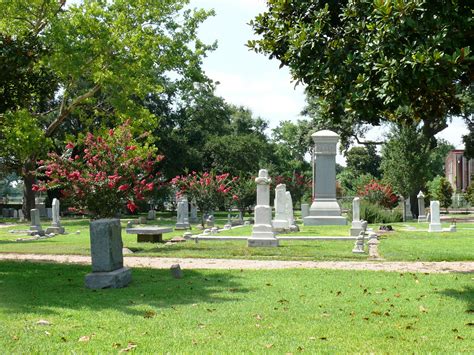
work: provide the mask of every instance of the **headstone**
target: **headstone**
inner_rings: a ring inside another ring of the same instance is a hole
[[[37,202],[35,204],[35,209],[38,209],[40,214],[40,217],[47,218],[47,212],[46,207],[44,202],[39,202],[39,200],[37,200]]]
[[[406,200],[405,198],[405,221],[408,221],[413,219],[413,215],[411,209],[411,204],[409,196]]]
[[[346,225],[347,221],[341,214],[341,209],[336,199],[336,164],[335,159],[337,151],[337,144],[339,140],[339,135],[329,130],[324,130],[314,133],[312,136],[314,143],[313,174],[313,202],[310,208],[310,215],[304,218],[304,225]]]
[[[51,212],[52,222],[52,226],[47,228],[46,231],[47,234],[51,233],[60,234],[64,234],[65,232],[64,227],[61,226],[60,221],[60,203],[58,199],[54,197],[52,204]]]
[[[215,215],[211,214],[207,217],[206,222],[206,226],[209,228],[213,228],[215,224],[215,221],[214,216]]]
[[[46,208],[47,216],[48,219],[52,219],[52,208]]]
[[[286,207],[287,203],[286,188],[286,184],[278,184],[275,189],[275,197],[274,201],[275,211],[275,218],[272,223],[274,230],[279,231],[289,230],[289,222],[287,218],[287,214]]]
[[[19,211],[15,210],[13,212],[13,218],[18,218],[18,212]]]
[[[190,205],[190,215],[189,220],[191,223],[195,223],[199,222],[197,212],[197,206],[195,202],[196,201],[192,201]]]
[[[38,209],[31,209],[30,213],[31,219],[31,223],[30,227],[29,232],[28,234],[33,235],[37,234],[42,236],[45,235],[44,229],[43,231],[42,228],[40,220],[40,214]]]
[[[171,276],[176,279],[180,279],[184,276],[183,275],[182,269],[181,269],[179,264],[173,264],[170,269],[171,275]]]
[[[156,211],[154,209],[150,209],[152,210],[149,210],[147,216],[147,220],[155,220],[156,218]]]
[[[9,214],[9,212],[7,208],[2,208],[2,217],[6,218],[10,217],[8,216]]]
[[[294,217],[293,204],[291,194],[288,190],[286,193],[286,213],[288,222],[290,226],[294,225],[295,223]]]
[[[131,281],[131,270],[123,266],[123,245],[121,235],[121,229],[120,220],[116,219],[101,219],[90,222],[90,229],[91,252],[92,266],[92,273],[85,276],[85,283],[86,287],[94,289],[109,288],[119,288],[127,286]]]
[[[426,221],[425,208],[425,197],[422,191],[421,190],[417,196],[418,202],[418,209],[419,213],[418,218],[418,222],[424,222]]]
[[[352,210],[353,218],[350,231],[350,236],[359,236],[359,235],[363,228],[362,227],[362,222],[360,219],[360,198],[356,196],[353,200],[352,205]]]
[[[306,203],[302,204],[301,205],[301,214],[302,218],[304,218],[310,215],[309,214],[310,205]]]
[[[440,221],[440,206],[439,201],[431,201],[430,204],[430,214],[431,218],[429,226],[429,232],[442,232],[442,227]]]
[[[20,223],[25,221],[25,219],[23,211],[20,208],[18,211],[18,215],[19,221]]]
[[[188,205],[188,201],[186,197],[181,197],[179,201],[178,200],[177,215],[177,222],[175,228],[175,229],[180,230],[188,229],[190,228],[189,219]]]
[[[258,176],[255,180],[257,187],[257,203],[254,210],[255,220],[251,236],[248,240],[248,247],[274,247],[278,246],[278,239],[276,239],[272,228],[270,200],[270,184],[271,180],[268,175],[268,171],[264,169],[261,169]]]

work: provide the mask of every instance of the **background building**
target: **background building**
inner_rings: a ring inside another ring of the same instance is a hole
[[[465,150],[451,150],[448,154],[445,161],[445,175],[455,191],[460,191],[464,192],[474,178],[474,159],[469,160],[463,155]]]

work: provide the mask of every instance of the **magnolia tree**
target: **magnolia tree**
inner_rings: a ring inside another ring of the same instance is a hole
[[[63,198],[67,200],[71,210],[91,215],[93,219],[116,217],[125,204],[130,212],[135,212],[137,208],[136,202],[143,199],[155,189],[159,187],[160,174],[157,170],[157,165],[163,157],[156,154],[155,150],[146,144],[140,144],[133,136],[127,122],[126,124],[110,130],[105,135],[94,135],[90,133],[80,142],[67,144],[65,153],[61,156],[55,153],[50,153],[47,161],[41,161],[41,176],[44,180],[33,186],[34,191],[44,191],[48,189],[59,189]]]
[[[190,174],[176,177],[172,179],[171,183],[178,191],[178,195],[186,195],[190,201],[194,201],[201,212],[201,223],[204,228],[204,215],[214,210],[218,207],[224,205],[227,207],[231,206],[231,201],[239,199],[238,197],[232,193],[234,183],[238,178],[231,178],[229,174],[226,173],[219,175],[214,172],[210,172],[198,173],[194,171]]]

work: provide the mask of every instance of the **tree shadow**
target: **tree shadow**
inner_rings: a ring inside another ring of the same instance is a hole
[[[184,275],[183,279],[174,279],[169,270],[136,268],[132,270],[132,282],[127,288],[115,289],[92,290],[84,287],[84,276],[92,270],[89,266],[62,264],[0,261],[0,310],[13,313],[27,313],[58,314],[66,309],[76,310],[87,309],[99,312],[104,310],[111,309],[133,315],[142,315],[144,311],[136,309],[142,306],[165,310],[179,305],[205,303],[217,303],[240,300],[238,296],[253,291],[242,286],[239,275],[234,272],[227,271],[215,271],[183,270]]]
[[[461,289],[446,289],[442,291],[438,291],[438,293],[454,298],[458,299],[467,303],[467,308],[466,312],[473,314],[474,314],[474,287],[470,286],[465,286]]]

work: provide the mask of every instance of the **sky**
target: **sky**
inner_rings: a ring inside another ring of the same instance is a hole
[[[217,95],[224,97],[229,103],[246,106],[251,109],[253,113],[269,121],[271,128],[278,126],[279,122],[285,120],[295,121],[304,118],[299,115],[305,105],[304,91],[302,86],[295,87],[287,68],[279,68],[279,62],[248,50],[245,44],[248,40],[256,38],[251,28],[247,23],[258,14],[265,11],[265,0],[191,0],[190,5],[194,7],[215,10],[216,16],[209,18],[201,26],[198,37],[206,43],[212,43],[217,40],[219,47],[204,60],[203,67],[208,76],[219,83],[216,90]],[[436,136],[445,139],[459,149],[463,148],[461,135],[469,133],[462,118],[455,118],[446,129]],[[366,137],[371,140],[381,140],[387,132],[385,128],[374,128]],[[343,163],[343,157],[337,156],[338,163]]]

